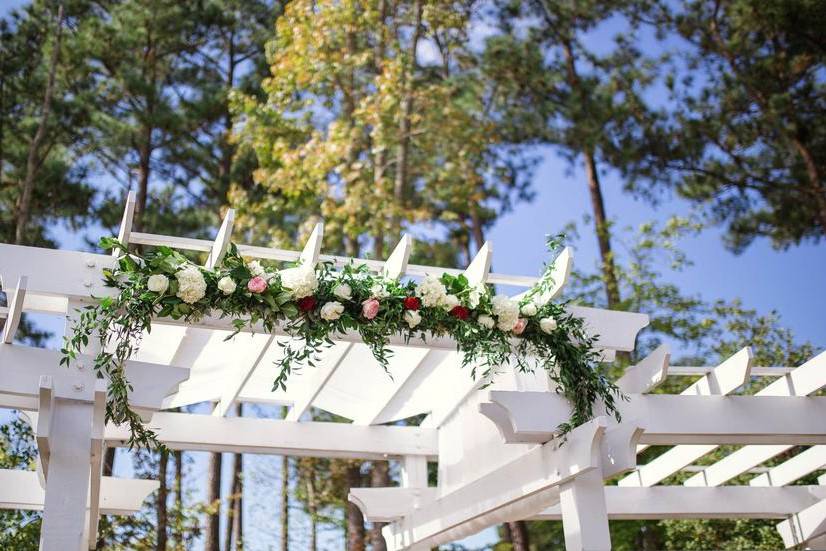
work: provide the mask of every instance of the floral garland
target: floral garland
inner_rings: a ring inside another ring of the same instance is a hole
[[[537,298],[552,284],[548,273],[518,301],[503,295],[493,295],[488,285],[471,285],[464,275],[428,275],[420,282],[394,280],[370,273],[366,265],[350,263],[337,273],[330,262],[277,270],[258,261],[246,261],[232,243],[221,265],[212,270],[199,266],[172,248],[159,247],[143,256],[130,252],[117,239],[103,238],[100,246],[123,251],[114,269],[103,271],[106,284],[119,292],[83,309],[71,333],[64,342],[62,363],[68,364],[96,337],[102,350],[95,357],[95,370],[108,378],[107,420],[118,424],[127,423],[131,430],[129,446],[162,447],[154,433],[143,425],[139,416],[128,404],[129,383],[124,373],[125,362],[138,350],[143,333],[151,329],[152,319],[167,317],[192,323],[214,313],[232,320],[233,336],[245,328],[261,324],[268,333],[279,327],[293,338],[283,345],[283,356],[277,361],[280,370],[272,388],[285,388],[288,376],[305,364],[312,366],[323,348],[332,345],[336,335],[355,330],[386,371],[391,354],[389,337],[400,334],[406,339],[450,335],[463,355],[463,366],[471,366],[473,378],[480,367],[485,378],[509,363],[523,373],[542,367],[574,407],[570,420],[559,427],[562,434],[592,417],[594,403],[603,403],[608,413],[619,417],[614,400],[621,393],[600,371],[593,338],[585,332],[582,320],[565,311],[564,304],[538,303]]]

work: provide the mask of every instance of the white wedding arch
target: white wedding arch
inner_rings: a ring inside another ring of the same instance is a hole
[[[826,477],[814,486],[789,485],[826,466],[826,397],[815,396],[826,384],[826,352],[795,368],[754,366],[748,347],[714,368],[669,366],[669,351],[664,345],[627,371],[617,383],[629,399],[619,404],[623,422],[599,415],[570,432],[561,446],[554,432],[568,418],[571,407],[551,386],[544,372],[530,375],[502,371],[491,381],[473,381],[449,339],[393,343],[392,378],[371,366],[372,356],[356,335],[344,335],[324,354],[322,365],[291,378],[287,390],[268,391],[283,335],[256,333],[223,340],[233,329],[225,320],[208,317],[195,325],[159,318],[126,369],[133,388],[129,402],[169,449],[391,460],[400,463],[401,487],[351,489],[350,498],[370,521],[391,522],[384,530],[389,550],[424,549],[461,538],[501,522],[522,519],[562,519],[568,550],[608,550],[611,545],[607,523],[612,519],[773,518],[787,547],[826,549]],[[23,311],[75,316],[76,308],[110,292],[101,282],[100,272],[115,261],[107,255],[0,244],[0,271],[9,297],[0,349],[0,407],[20,409],[32,423],[39,451],[38,472],[0,471],[0,508],[43,509],[41,550],[64,551],[93,548],[100,514],[128,514],[137,511],[158,482],[100,476],[104,447],[126,445],[127,429],[104,424],[106,382],[95,378],[92,347],[68,367],[59,366],[61,353],[12,343]],[[598,338],[604,360],[612,362],[615,352],[633,350],[637,333],[649,323],[646,315],[578,307],[574,309]],[[130,231],[135,197],[129,196],[119,235],[121,242],[208,252],[208,267],[220,263],[229,242],[234,217],[230,210],[214,242]],[[351,259],[320,255],[322,228],[319,224],[302,252],[249,246],[238,247],[244,255],[263,259],[347,262]],[[362,261],[391,278],[452,270],[407,264],[412,240],[404,237],[387,261]],[[469,280],[530,288],[537,279],[489,273],[492,249],[486,244],[465,272]],[[227,417],[235,402],[289,405],[285,420]],[[648,393],[670,376],[700,376],[679,395]],[[723,443],[744,446],[709,467],[697,468],[694,462]],[[553,263],[557,295],[570,271],[571,254],[567,249]],[[332,412],[353,422],[335,423],[305,421],[311,406]],[[756,395],[736,395],[751,377],[770,377],[776,379]],[[672,446],[665,454],[638,466],[637,453],[651,444]],[[811,446],[770,470],[758,465],[795,446]],[[211,415],[165,411],[205,401],[215,404]],[[697,472],[682,485],[660,485],[661,481],[684,469]],[[438,462],[438,484],[428,485],[427,462]],[[420,426],[399,426],[393,422],[426,413]],[[749,485],[726,485],[732,478],[753,471]],[[626,473],[616,485],[605,485],[604,480]]]

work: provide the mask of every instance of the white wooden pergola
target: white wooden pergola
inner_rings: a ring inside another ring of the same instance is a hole
[[[451,340],[393,341],[392,379],[379,368],[357,334],[341,334],[316,369],[307,368],[289,380],[287,390],[270,391],[283,333],[248,332],[225,342],[232,329],[227,320],[208,318],[192,325],[159,318],[126,369],[133,388],[131,403],[170,449],[399,461],[401,487],[351,489],[350,498],[370,521],[391,522],[384,530],[389,549],[424,549],[462,538],[501,522],[523,519],[562,519],[568,550],[610,550],[609,519],[775,518],[786,545],[826,550],[826,485],[789,485],[826,465],[826,397],[814,396],[826,383],[826,352],[798,367],[755,367],[748,347],[716,367],[671,367],[665,345],[628,370],[617,383],[630,399],[620,403],[622,423],[602,414],[572,431],[561,445],[555,428],[569,417],[570,405],[554,391],[545,373],[517,374],[504,369],[490,381],[473,381]],[[0,244],[0,270],[9,298],[0,348],[0,407],[20,409],[32,423],[39,450],[37,472],[0,471],[0,507],[44,510],[41,549],[52,551],[93,548],[100,514],[130,514],[157,486],[157,482],[100,476],[103,447],[126,445],[127,429],[104,424],[106,381],[97,379],[91,367],[94,348],[67,367],[59,367],[60,353],[13,343],[22,312],[42,312],[74,318],[77,307],[112,292],[101,283],[100,270],[115,263],[113,256]],[[649,322],[645,315],[571,306],[597,336],[604,361],[612,361],[616,351],[632,351],[638,333]],[[233,215],[230,210],[214,242],[130,231],[135,198],[129,197],[118,238],[124,243],[168,246],[207,253],[210,268],[221,262],[232,232]],[[324,259],[340,265],[352,259],[321,255],[322,225],[317,226],[302,252],[240,245],[241,254],[256,258],[314,263]],[[413,241],[404,237],[387,261],[364,260],[370,268],[392,278],[458,271],[407,263]],[[492,248],[486,244],[465,272],[469,280],[530,288],[537,278],[489,273]],[[235,402],[287,405],[290,412],[284,420],[227,417]],[[679,395],[648,394],[668,376],[700,376]],[[723,443],[744,446],[708,468],[698,469],[695,462]],[[546,301],[559,293],[571,268],[571,253],[566,249],[553,264],[556,286]],[[776,379],[755,396],[735,394],[751,377],[771,377]],[[351,420],[350,424],[307,421],[309,408],[318,408]],[[773,468],[758,468],[762,463],[800,444],[811,447]],[[651,444],[672,446],[666,453],[640,466],[636,455]],[[211,415],[164,411],[205,401],[214,405]],[[698,471],[681,486],[659,484],[681,470]],[[438,484],[428,485],[427,462],[438,462]],[[748,485],[725,485],[735,476],[755,472]],[[419,426],[402,426],[395,422],[422,414],[427,416]],[[617,485],[605,486],[604,480],[626,473]]]

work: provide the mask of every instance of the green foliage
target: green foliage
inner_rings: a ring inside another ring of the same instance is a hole
[[[33,470],[37,453],[37,449],[31,429],[28,423],[14,413],[12,419],[0,426],[0,469],[14,469]],[[0,549],[13,549],[21,551],[34,551],[39,549],[41,514],[33,511],[11,510],[0,510]]]
[[[671,93],[660,122],[639,138],[641,164],[628,172],[630,190],[656,198],[673,189],[703,210],[711,221],[727,225],[726,244],[739,253],[757,237],[768,237],[776,248],[785,248],[805,241],[818,243],[826,233],[826,85],[823,78],[826,59],[821,38],[826,21],[826,7],[819,0],[741,0],[729,1],[695,0],[681,3],[653,2],[644,10],[646,18],[670,41],[676,35],[682,40],[664,82]]]

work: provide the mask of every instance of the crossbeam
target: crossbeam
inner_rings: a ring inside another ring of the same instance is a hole
[[[605,486],[605,496],[609,520],[697,519],[753,519],[786,518],[826,498],[826,487],[814,485],[777,488],[755,488],[744,486],[730,486],[715,488],[687,488],[680,486],[631,487]],[[533,516],[528,520],[562,520],[560,505],[555,505]]]
[[[763,444],[808,445],[826,443],[826,397],[810,397],[804,400],[791,400],[785,397],[769,396],[718,396],[630,395],[629,400],[616,403],[624,422],[633,421],[646,429],[639,442],[652,445],[685,444]],[[571,404],[561,395],[549,392],[489,391],[489,401],[504,407],[510,427],[502,428],[503,432],[510,430],[517,434],[532,434],[538,442],[552,439],[558,425],[570,418]],[[490,419],[498,424],[502,423],[501,418]]]
[[[148,425],[157,433],[159,440],[172,450],[202,451],[363,459],[378,459],[397,458],[407,455],[424,456],[434,460],[438,453],[436,430],[417,427],[393,426],[359,426],[345,423],[313,422],[298,423],[291,421],[164,412],[157,412]],[[127,427],[106,426],[105,436],[108,446],[126,447],[129,435]]]
[[[145,499],[158,488],[160,482],[152,480],[115,478],[106,476],[101,478],[100,495],[100,513],[111,515],[126,515],[133,514],[139,511]],[[0,485],[3,489],[0,499],[0,509],[32,510],[39,511],[44,508],[45,492],[41,486],[36,472],[32,471],[0,469]]]

